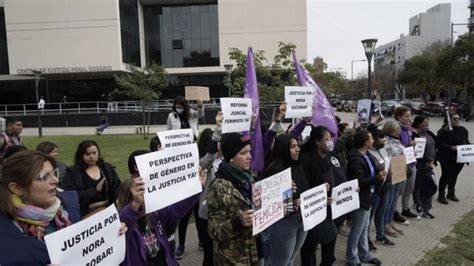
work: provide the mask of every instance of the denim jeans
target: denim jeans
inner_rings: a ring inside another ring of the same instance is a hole
[[[370,210],[360,208],[352,212],[351,217],[352,222],[351,229],[347,242],[346,257],[347,263],[351,263],[358,264],[362,262],[370,261],[373,257],[369,251],[368,240],[368,231],[370,214]]]
[[[402,201],[402,210],[406,210],[409,209],[410,205],[409,204],[412,197],[412,194],[414,190],[416,178],[416,168],[413,164],[413,166],[407,166],[410,167],[411,171],[411,176],[407,176],[407,178],[404,191],[403,190]]]
[[[403,186],[405,181],[398,183],[391,186],[390,190],[387,192],[388,196],[388,201],[386,205],[385,216],[385,225],[389,224],[394,221],[393,220],[393,216],[396,209],[397,204],[397,200],[399,196],[400,190]]]
[[[293,261],[304,242],[307,233],[304,230],[300,212],[296,212],[280,220],[268,228],[268,230],[270,237],[270,265],[279,265],[284,266],[293,265]]]
[[[370,220],[371,222],[373,218],[375,226],[376,230],[376,239],[382,240],[385,236],[384,233],[385,217],[385,213],[387,209],[387,207],[389,196],[389,191],[388,191],[382,195],[376,193],[376,192],[372,194],[371,201],[371,205],[372,205],[370,213]],[[370,231],[370,222],[369,223],[369,233]]]

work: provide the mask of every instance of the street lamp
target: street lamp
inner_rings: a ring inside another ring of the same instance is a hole
[[[364,49],[368,64],[368,92],[367,90],[368,95],[368,99],[372,100],[371,81],[371,63],[375,48],[377,41],[377,39],[366,39],[361,41],[364,47]]]
[[[227,75],[226,77],[229,83],[230,83],[231,79],[231,75],[233,67],[233,65],[231,64],[225,64],[224,67]],[[232,96],[231,95],[231,88],[229,85],[228,90],[228,97]]]
[[[41,71],[33,70],[32,71],[34,76],[36,95],[36,101],[37,105],[39,101],[39,96],[38,87],[41,77],[40,77],[42,73]],[[42,124],[40,110],[38,105],[37,107],[37,115],[38,131],[38,135],[40,139],[42,136]]]
[[[361,60],[351,60],[351,85],[352,97],[352,101],[354,101],[354,88],[353,71],[353,63],[356,62],[364,62],[367,60],[363,59],[359,59]]]

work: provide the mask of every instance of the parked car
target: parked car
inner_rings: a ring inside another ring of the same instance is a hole
[[[400,104],[406,106],[410,108],[412,113],[415,114],[423,114],[423,112],[422,108],[424,105],[424,103],[418,99],[407,99],[402,101],[401,100]]]
[[[393,115],[394,112],[397,107],[401,105],[400,104],[399,101],[393,100],[384,100],[386,101],[382,101],[382,112],[385,116],[389,116]]]
[[[422,107],[423,113],[428,116],[443,116],[445,112],[445,105],[441,102],[429,102],[421,106]]]

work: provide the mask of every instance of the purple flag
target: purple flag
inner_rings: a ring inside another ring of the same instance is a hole
[[[314,96],[313,99],[313,110],[312,121],[315,125],[319,125],[324,126],[330,131],[333,137],[337,137],[338,128],[336,123],[335,116],[330,103],[327,99],[323,92],[310,75],[307,70],[302,67],[299,63],[296,57],[296,53],[297,52],[293,51],[293,59],[297,76],[300,84],[300,86],[305,86],[313,89]]]
[[[264,165],[264,155],[262,137],[260,122],[259,107],[259,99],[258,90],[255,67],[253,57],[253,52],[251,47],[248,48],[247,59],[245,89],[244,97],[252,99],[252,110],[257,114],[255,128],[251,137],[251,141],[252,145],[251,152],[252,158],[251,169],[255,172],[259,172],[263,171]]]

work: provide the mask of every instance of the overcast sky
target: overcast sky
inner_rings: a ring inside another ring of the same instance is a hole
[[[378,38],[377,46],[382,45],[399,38],[402,33],[408,36],[409,18],[418,14],[440,3],[451,3],[451,19],[453,23],[466,23],[469,15],[468,0],[439,1],[425,0],[410,1],[406,0],[374,0],[370,1],[352,0],[307,0],[308,16],[308,61],[312,62],[312,58],[318,56],[323,58],[328,65],[328,69],[339,69],[345,73],[348,79],[351,75],[351,60],[366,59],[361,40],[368,38]],[[367,72],[367,62],[354,62],[354,78],[362,71]],[[458,34],[468,31],[466,26],[454,26],[454,32],[455,40]]]

